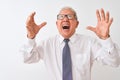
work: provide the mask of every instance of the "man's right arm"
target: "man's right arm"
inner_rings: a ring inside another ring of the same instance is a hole
[[[36,44],[35,39],[28,39],[28,40],[27,44],[23,45],[20,51],[22,54],[23,52],[24,62],[27,63],[35,63],[39,61],[39,60],[43,58],[43,53],[44,53],[42,48],[43,47],[39,45],[38,47]]]
[[[27,36],[28,40],[27,44],[25,44],[21,50],[22,54],[23,52],[24,57],[24,61],[25,63],[29,63],[38,62],[42,55],[39,53],[43,53],[42,50],[43,52],[42,46],[40,47],[39,45],[39,47],[36,45],[35,38],[41,28],[46,25],[46,22],[44,22],[39,25],[36,24],[34,19],[35,13],[36,12],[34,12],[30,14],[27,19],[26,22]]]

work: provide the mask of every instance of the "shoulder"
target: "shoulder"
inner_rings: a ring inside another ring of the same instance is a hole
[[[48,38],[45,40],[43,41],[46,43],[55,43],[59,38],[59,36],[57,35],[53,35],[55,36],[52,36]]]
[[[92,44],[98,40],[94,37],[82,34],[75,34],[74,41],[75,42],[82,44]]]
[[[95,37],[90,36],[81,34],[75,34],[76,38],[80,40],[86,40],[90,41],[91,40],[95,40]]]

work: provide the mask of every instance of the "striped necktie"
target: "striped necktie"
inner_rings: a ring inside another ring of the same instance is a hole
[[[62,66],[63,70],[63,80],[73,80],[72,77],[72,66],[71,57],[69,45],[68,46],[69,39],[64,39],[65,45],[63,49],[62,57],[62,61],[63,67]]]

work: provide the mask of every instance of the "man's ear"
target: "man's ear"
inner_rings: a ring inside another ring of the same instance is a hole
[[[56,20],[56,24],[57,26],[57,22]]]
[[[56,22],[56,26],[58,24],[57,20]]]
[[[56,20],[56,24],[57,26],[57,22]]]
[[[79,23],[79,21],[77,21],[76,28],[78,27]]]

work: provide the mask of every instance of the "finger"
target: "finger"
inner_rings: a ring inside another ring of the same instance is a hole
[[[113,19],[112,17],[109,21],[108,26],[109,27],[110,27],[113,21]]]
[[[40,29],[48,23],[46,22],[41,23],[39,26],[38,24],[39,28]]]
[[[107,12],[106,15],[105,21],[108,23],[109,21],[109,12]]]
[[[32,12],[28,17],[26,21],[27,26],[28,25],[32,22],[34,22],[34,18],[35,12]]]
[[[30,19],[33,21],[34,21],[34,17],[36,13],[34,12],[30,15]]]
[[[92,27],[93,26],[88,26],[87,29],[92,31],[95,32],[96,32],[96,28]]]
[[[103,9],[101,9],[101,20],[105,20],[105,13]]]
[[[96,10],[96,14],[98,22],[101,21],[99,10]]]

